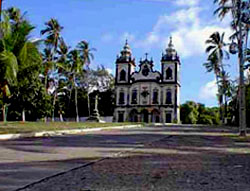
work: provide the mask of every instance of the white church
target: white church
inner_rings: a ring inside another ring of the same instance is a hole
[[[154,70],[154,63],[152,59],[148,59],[146,53],[146,59],[139,61],[139,71],[136,71],[136,65],[135,60],[132,55],[132,52],[127,41],[123,49],[117,58],[116,63],[115,88],[116,94],[116,107],[114,113],[114,121],[119,122],[134,122],[157,123],[180,123],[180,65],[181,65],[179,57],[172,43],[172,39],[171,37],[168,46],[162,55],[161,64],[161,72]]]

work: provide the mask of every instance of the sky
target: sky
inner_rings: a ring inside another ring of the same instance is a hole
[[[116,55],[119,54],[127,38],[138,66],[139,59],[145,57],[145,53],[149,53],[149,57],[153,58],[156,71],[160,69],[160,61],[162,53],[166,48],[171,35],[172,37],[174,46],[180,56],[181,62],[181,103],[191,100],[202,103],[208,106],[213,106],[217,105],[216,94],[217,90],[213,73],[207,73],[203,65],[207,57],[205,53],[205,41],[214,31],[225,32],[225,36],[229,37],[232,32],[229,25],[230,17],[226,17],[223,21],[219,20],[213,13],[216,8],[212,0],[39,0],[3,0],[3,9],[14,6],[20,8],[22,12],[26,12],[25,16],[36,28],[32,34],[31,38],[43,38],[40,34],[40,30],[45,28],[44,23],[51,18],[56,18],[63,27],[62,35],[68,45],[73,48],[82,40],[86,40],[91,44],[89,45],[97,50],[94,53],[95,58],[91,65],[94,68],[99,65],[103,65],[114,75]],[[227,69],[233,77],[238,73],[238,69],[235,57],[234,58],[227,62]]]

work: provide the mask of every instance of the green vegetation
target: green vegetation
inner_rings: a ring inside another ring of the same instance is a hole
[[[181,122],[184,124],[201,124],[218,125],[220,124],[219,113],[218,108],[214,107],[215,108],[209,108],[202,104],[193,102],[194,101],[187,101],[187,102],[181,105]]]
[[[248,39],[250,22],[249,19],[249,1],[240,0],[214,0],[214,3],[218,6],[214,13],[221,19],[225,19],[225,16],[230,15],[231,20],[231,26],[233,33],[228,40],[232,43],[225,43],[224,33],[214,32],[210,36],[206,42],[207,46],[206,51],[208,55],[207,61],[204,65],[208,72],[213,72],[215,76],[218,89],[218,93],[217,93],[220,115],[220,119],[223,124],[231,124],[240,126],[239,133],[246,136],[246,121],[248,126],[250,126],[250,120],[244,116],[250,116],[250,95],[249,90],[250,80],[250,76],[244,76],[244,70],[250,70],[250,63],[249,55],[250,55]],[[228,49],[231,54],[237,54],[238,58],[239,72],[239,78],[232,80],[230,77],[224,62],[225,59],[229,59],[229,53],[225,50]]]
[[[50,122],[46,123],[42,122],[24,122],[26,123],[20,122],[12,122],[2,123],[1,121],[0,126],[0,134],[9,134],[24,133],[28,133],[46,131],[64,130],[77,129],[95,128],[102,127],[110,127],[128,125],[136,125],[136,123],[86,123],[66,122],[62,122],[64,123],[58,122]]]
[[[57,116],[62,122],[66,118],[75,118],[79,123],[79,116],[89,116],[92,107],[91,100],[94,95],[98,94],[100,103],[111,106],[107,108],[99,104],[100,113],[104,116],[113,115],[114,103],[114,95],[113,76],[108,73],[104,67],[99,67],[95,70],[89,68],[91,61],[94,57],[92,52],[96,50],[90,47],[87,41],[81,40],[75,48],[70,48],[66,43],[61,34],[63,28],[57,20],[52,18],[45,23],[45,27],[40,33],[44,35],[44,39],[35,40],[30,38],[31,34],[35,27],[22,15],[20,10],[16,8],[11,8],[3,11],[3,20],[1,21],[0,58],[0,120],[5,121],[35,121],[44,118],[45,122],[49,117],[53,122]]]

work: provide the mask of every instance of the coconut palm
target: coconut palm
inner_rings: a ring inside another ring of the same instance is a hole
[[[18,20],[13,19],[16,18],[21,18],[20,9],[11,8],[12,12],[8,10],[3,12],[3,20],[1,23],[1,31],[3,36],[0,40],[0,74],[0,83],[3,88],[4,86],[3,97],[7,96],[6,92],[10,95],[10,91],[6,91],[8,88],[9,90],[11,86],[15,86],[19,87],[22,83],[28,83],[22,79],[25,78],[25,72],[29,69],[34,67],[40,64],[41,59],[40,54],[37,47],[39,43],[36,41],[32,41],[28,38],[30,34],[34,28],[29,22],[24,19]],[[23,104],[23,114],[25,110],[25,106]],[[7,107],[4,103],[2,107]],[[13,17],[14,14],[17,17]],[[3,112],[5,109],[3,108]],[[19,95],[22,96],[22,94]],[[3,118],[6,119],[6,117]]]
[[[52,19],[45,23],[46,27],[44,30],[41,30],[41,34],[43,35],[47,34],[46,39],[45,41],[46,45],[51,46],[53,50],[52,53],[53,51],[53,56],[55,56],[54,54],[56,54],[60,38],[61,38],[61,34],[60,34],[63,28],[59,23],[57,20],[52,18]],[[53,57],[52,58],[53,60]]]
[[[51,62],[47,62],[48,66],[50,66],[53,73],[56,68],[56,55],[58,50],[58,46],[61,38],[61,34],[60,34],[63,28],[59,23],[57,20],[52,18],[49,21],[45,23],[46,27],[44,30],[41,30],[41,35],[47,35],[45,41],[46,46],[48,51],[49,49],[50,53]],[[52,117],[52,121],[54,121],[54,114],[56,99],[57,93],[55,92],[57,91],[53,92],[53,106]],[[56,89],[55,83],[56,84],[57,84],[57,80],[55,79],[53,79],[55,88]],[[47,85],[46,79],[46,75],[45,78],[45,85]],[[53,77],[55,77],[54,75]]]
[[[227,45],[228,44],[224,42],[224,34],[223,32],[221,36],[219,32],[215,32],[210,36],[208,40],[206,40],[206,44],[208,45],[206,49],[206,53],[208,54],[208,60],[209,62],[205,64],[205,67],[211,71],[213,70],[215,74],[218,88],[219,96],[219,103],[222,104],[223,102],[223,96],[221,98],[221,92],[224,96],[224,101],[226,101],[226,97],[224,88],[226,87],[226,79],[224,74],[225,74],[224,66],[223,63],[223,59],[227,59],[229,58],[229,54],[225,49],[225,48]],[[222,85],[219,85],[219,78],[223,79],[222,80]]]
[[[215,76],[218,92],[217,91],[217,96],[218,100],[220,117],[222,117],[222,96],[221,87],[219,82],[220,72],[221,74],[221,69],[219,65],[218,58],[216,54],[211,54],[208,58],[206,63],[203,64],[203,67],[204,65],[208,73],[209,72],[213,72]]]
[[[233,34],[231,38],[237,40],[238,51],[239,69],[239,109],[239,117],[240,121],[239,130],[241,136],[246,136],[246,111],[245,94],[244,73],[244,59],[243,48],[244,42],[246,46],[244,49],[248,48],[247,47],[249,28],[249,17],[246,21],[246,15],[248,15],[244,13],[244,9],[246,12],[250,9],[247,6],[248,2],[240,0],[214,0],[214,3],[218,4],[218,9],[214,12],[222,19],[230,12],[233,19],[231,25],[235,33]],[[245,40],[244,38],[245,35]]]
[[[69,78],[69,82],[70,80],[72,85],[72,89],[74,89],[75,93],[75,101],[76,117],[76,121],[79,122],[78,104],[78,93],[79,79],[83,72],[83,61],[81,59],[80,52],[78,50],[74,49],[75,50],[70,51],[69,55],[70,69]]]
[[[92,62],[90,61],[94,59],[94,56],[92,52],[97,50],[95,48],[91,48],[89,47],[89,43],[86,41],[84,40],[79,43],[78,42],[77,48],[80,52],[82,60],[83,60],[83,64],[87,66]],[[87,94],[88,106],[88,111],[90,117],[90,99],[89,95],[90,93],[88,90]],[[85,74],[88,75],[89,75],[89,70],[87,70]]]
[[[79,44],[78,42],[77,48],[79,51],[81,55],[82,61],[83,59],[83,64],[85,65],[89,65],[94,58],[94,56],[92,52],[97,50],[95,48],[91,48],[90,49],[89,44],[88,42],[83,40],[83,42],[82,40]]]

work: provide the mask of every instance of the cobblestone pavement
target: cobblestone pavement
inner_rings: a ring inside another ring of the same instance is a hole
[[[47,179],[21,190],[23,191],[120,191],[136,190],[145,191],[204,191],[210,190],[227,191],[250,191],[250,143],[233,138],[228,130],[224,129],[207,129],[197,128],[196,130],[192,128],[180,128],[178,129],[174,128],[162,128],[164,129],[151,128],[145,129],[143,134],[157,135],[153,141],[151,139],[128,150],[125,150],[115,157],[110,157],[85,167],[69,171],[62,175]]]
[[[59,137],[29,138],[25,138],[16,140],[0,141],[0,191],[12,191],[16,189],[32,183],[49,176],[80,166],[97,159],[114,155],[122,151],[130,150],[146,142],[166,136],[161,134],[162,128],[154,129],[153,133],[149,127],[142,130],[138,129],[110,130],[109,131],[91,132],[85,133],[78,135],[67,135]]]

